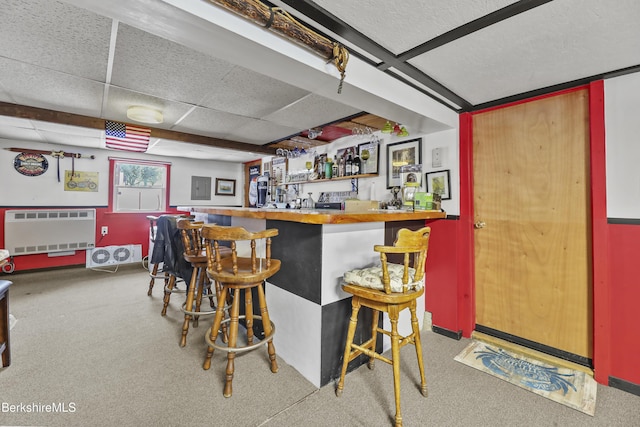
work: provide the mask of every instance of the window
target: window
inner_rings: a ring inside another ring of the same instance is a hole
[[[127,159],[110,158],[110,211],[115,212],[165,212],[168,208],[168,186],[170,171],[170,164],[166,163]]]

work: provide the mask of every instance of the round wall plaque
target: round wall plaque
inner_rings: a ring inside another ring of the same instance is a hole
[[[14,168],[21,174],[28,176],[38,176],[43,174],[48,168],[48,162],[44,156],[40,154],[30,153],[20,153],[14,160]]]

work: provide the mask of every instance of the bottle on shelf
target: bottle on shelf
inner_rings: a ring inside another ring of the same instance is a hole
[[[352,167],[352,175],[358,175],[362,172],[361,167],[361,160],[359,156],[355,150],[354,151],[354,155]]]
[[[350,149],[349,151],[346,158],[345,169],[345,176],[351,176],[352,174],[353,158],[351,154],[351,153]]]
[[[325,163],[324,179],[332,179],[333,163],[330,157],[327,157]]]
[[[345,175],[345,161],[344,156],[340,156],[342,157],[339,157],[338,166],[338,177],[344,177]]]

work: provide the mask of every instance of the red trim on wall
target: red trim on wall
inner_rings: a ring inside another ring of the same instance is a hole
[[[460,177],[460,221],[458,221],[458,246],[461,250],[458,267],[458,282],[457,295],[458,305],[460,309],[458,315],[458,326],[462,331],[463,336],[470,337],[475,327],[475,268],[474,235],[473,224],[474,220],[473,201],[473,116],[469,112],[459,115],[460,149],[459,163]]]
[[[604,82],[600,80],[589,84],[589,116],[590,138],[590,161],[592,229],[593,308],[593,352],[594,376],[597,382],[607,385],[611,370],[611,334],[612,330],[611,317],[611,284],[609,268],[609,241],[606,206],[606,142],[605,137]],[[627,349],[620,349],[623,353]]]

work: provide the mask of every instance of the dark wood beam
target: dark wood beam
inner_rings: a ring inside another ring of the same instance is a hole
[[[102,130],[105,130],[105,119],[46,109],[15,104],[0,102],[0,115],[35,120]],[[271,155],[275,154],[275,149],[272,147],[252,144],[193,134],[184,133],[160,128],[149,127],[151,130],[151,137],[198,144],[211,147]]]

